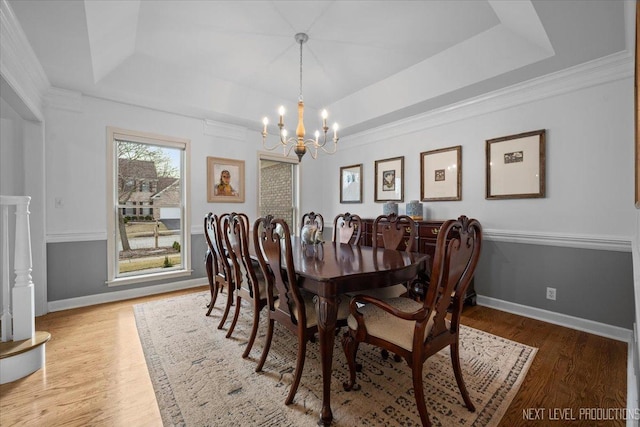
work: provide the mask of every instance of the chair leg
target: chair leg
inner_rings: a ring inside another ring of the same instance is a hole
[[[253,322],[252,329],[248,342],[248,343],[242,356],[243,358],[247,358],[249,355],[256,338],[260,319],[260,308],[256,303],[254,306]]]
[[[457,384],[459,388],[464,401],[467,408],[470,412],[475,412],[475,407],[472,402],[468,393],[462,374],[460,362],[459,357],[459,342],[457,341],[451,345],[450,352],[453,369]]]
[[[218,284],[216,279],[213,274],[212,260],[212,256],[209,252],[205,261],[205,267],[210,288],[210,292],[211,296],[210,301],[207,305],[208,309],[205,316],[209,316],[215,304],[217,298],[218,290]]]
[[[224,312],[220,321],[217,328],[222,330],[224,323],[225,323],[229,313],[230,309],[233,304],[233,292],[231,288],[231,286],[227,285],[227,301]]]
[[[415,363],[412,367],[412,371],[414,392],[416,403],[423,427],[430,427],[431,425],[429,418],[428,413],[426,406],[425,399],[422,376],[422,372],[423,364],[419,363]]]
[[[307,339],[303,336],[299,336],[298,341],[298,349],[297,354],[296,367],[294,373],[294,379],[292,384],[288,395],[285,401],[285,405],[288,405],[292,403],[300,383],[302,373],[306,357],[306,349]]]
[[[269,322],[268,327],[265,344],[262,353],[260,360],[255,370],[257,372],[261,372],[270,348],[271,343],[273,335],[274,327],[274,320],[270,318]]]
[[[211,297],[209,304],[207,305],[208,309],[206,313],[206,316],[210,316],[211,313],[214,307],[218,294],[218,286],[217,282],[212,286],[210,287]]]
[[[236,304],[234,312],[234,316],[232,322],[226,335],[226,338],[230,338],[236,325],[239,316],[241,304],[241,297],[238,295],[236,298]]]
[[[356,371],[358,370],[358,366],[356,363],[356,356],[359,343],[355,340],[350,330],[344,334],[342,341],[343,348],[348,365],[349,371],[349,381],[342,384],[345,391],[356,390],[360,390],[360,385],[355,383],[356,379]]]

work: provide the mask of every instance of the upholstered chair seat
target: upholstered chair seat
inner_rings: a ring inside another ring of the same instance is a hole
[[[406,320],[390,314],[373,304],[365,304],[357,310],[363,315],[367,331],[371,335],[377,337],[397,345],[412,352],[415,321]],[[408,298],[400,297],[387,299],[386,298],[385,302],[398,310],[408,313],[414,312],[420,310],[423,306],[423,304]],[[347,320],[349,328],[356,330],[358,325],[354,315],[349,315]],[[423,342],[432,328],[434,312],[433,312],[427,324],[424,335]]]

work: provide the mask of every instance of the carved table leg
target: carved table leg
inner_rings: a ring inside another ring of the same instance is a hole
[[[318,424],[326,426],[331,425],[333,417],[330,405],[330,401],[332,370],[332,361],[336,327],[338,302],[337,298],[332,298],[317,296],[315,299],[318,322],[318,328],[319,342],[321,357],[323,381],[323,399],[321,415]]]

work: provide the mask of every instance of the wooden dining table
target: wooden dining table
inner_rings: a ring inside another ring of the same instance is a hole
[[[384,287],[412,280],[428,270],[428,255],[388,249],[327,242],[313,246],[303,246],[298,236],[292,238],[292,247],[295,270],[299,278],[298,286],[316,295],[314,299],[317,313],[319,342],[321,357],[323,384],[322,407],[319,424],[329,426],[333,419],[330,401],[333,353],[334,348],[338,306],[341,298],[348,298],[345,293],[355,293],[359,291]]]

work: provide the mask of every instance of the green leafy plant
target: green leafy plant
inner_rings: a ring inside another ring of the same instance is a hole
[[[168,256],[165,256],[164,262],[163,264],[163,268],[168,268],[173,266],[173,265]]]

